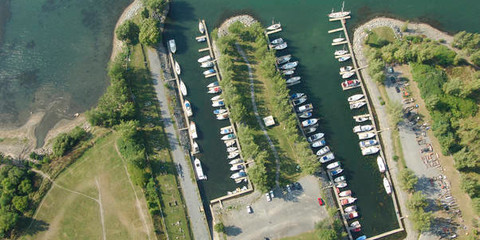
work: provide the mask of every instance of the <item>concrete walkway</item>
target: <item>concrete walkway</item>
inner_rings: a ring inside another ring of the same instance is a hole
[[[172,156],[175,163],[180,169],[184,169],[182,177],[179,180],[186,206],[191,228],[195,239],[211,239],[210,233],[205,215],[206,214],[200,210],[203,209],[202,201],[195,181],[196,177],[191,175],[191,160],[186,158],[186,154],[183,150],[178,141],[176,131],[173,124],[173,120],[169,111],[167,98],[165,92],[165,88],[162,79],[168,79],[173,78],[170,76],[161,76],[164,74],[170,74],[169,71],[165,73],[161,66],[168,66],[165,56],[161,61],[158,52],[154,49],[148,47],[147,55],[150,65],[150,70],[154,84],[155,89],[159,103],[163,122],[170,146]]]

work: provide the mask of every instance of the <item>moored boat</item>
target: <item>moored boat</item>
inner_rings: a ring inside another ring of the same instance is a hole
[[[288,43],[285,42],[281,43],[282,44],[271,46],[276,50],[281,50],[286,49],[288,45],[286,44]]]
[[[340,37],[338,38],[336,38],[331,41],[334,43],[338,43],[346,40],[344,39],[346,38]]]
[[[207,85],[207,88],[210,88],[219,86],[219,82],[218,81],[214,81],[216,82],[213,82]]]
[[[307,134],[315,132],[317,129],[314,125],[313,127],[307,128],[303,131]]]
[[[330,170],[334,169],[340,166],[340,162],[338,161],[331,163],[326,166],[327,169]]]
[[[199,31],[202,35],[205,31],[205,27],[203,23],[201,22],[203,21],[199,21],[198,26]]]
[[[373,139],[371,140],[367,140],[361,141],[359,142],[359,146],[362,148],[373,146],[378,144],[377,140]]]
[[[237,150],[239,148],[235,147],[228,147],[227,149],[227,153],[228,151],[229,153]]]
[[[196,173],[199,180],[207,180],[207,176],[205,175],[204,175],[200,160],[197,158],[195,158],[194,163]]]
[[[373,132],[362,132],[364,133],[359,133],[357,134],[360,140],[370,139],[371,138],[375,137],[376,134]]]
[[[357,198],[350,197],[347,197],[339,199],[342,206],[354,203],[357,199]]]
[[[190,102],[187,100],[185,100],[184,103],[185,112],[188,117],[191,117],[193,114],[192,108]]]
[[[349,99],[346,99],[350,102],[358,101],[359,100],[365,97],[364,96],[363,94],[356,94],[354,95],[353,95],[347,98]]]
[[[342,188],[347,187],[348,184],[345,182],[337,182],[339,183],[335,183],[335,187],[338,188]]]
[[[235,179],[243,177],[246,177],[246,173],[245,172],[241,170],[242,171],[237,172],[233,174],[232,174],[230,178]]]
[[[239,151],[238,150],[236,151],[230,152],[227,157],[227,159],[232,159],[238,156],[239,155]]]
[[[215,109],[213,112],[215,115],[227,112],[227,110],[226,109],[218,108],[220,109]]]
[[[344,209],[345,210],[343,211],[348,213],[349,212],[353,212],[357,210],[357,209],[356,205],[352,205],[352,206],[347,207]]]
[[[292,99],[292,104],[295,106],[299,105],[303,103],[307,100],[307,96],[304,96],[297,99],[293,100]]]
[[[353,67],[351,66],[345,66],[340,68],[340,71],[343,75],[343,73],[348,72],[353,70]]]
[[[322,148],[316,152],[317,157],[318,156],[321,156],[329,152],[330,152],[330,148],[327,146],[326,146]]]
[[[355,79],[353,80],[348,80],[341,83],[342,87],[346,88],[348,87],[352,87],[360,85],[360,81]]]
[[[311,143],[324,137],[324,133],[317,133],[307,138],[307,141]]]
[[[333,176],[337,175],[343,172],[343,169],[342,168],[339,168],[335,169],[329,172],[333,175],[331,176]]]
[[[217,95],[213,97],[212,96],[211,101],[216,101],[221,100],[221,95]]]
[[[291,69],[282,71],[282,74],[285,76],[289,76],[294,74],[295,72],[295,68],[293,68]]]
[[[300,116],[298,117],[303,118],[308,118],[312,116],[313,115],[312,112],[304,112],[298,115]]]
[[[223,140],[225,140],[223,141],[228,140],[235,139],[236,138],[235,134],[231,133],[232,134],[225,135],[220,139]]]
[[[357,228],[351,228],[350,231],[353,232],[360,232],[361,230],[361,228],[359,227]]]
[[[383,183],[385,190],[387,194],[391,194],[392,192],[391,186],[389,181],[385,176],[383,179]]]
[[[212,107],[221,107],[225,105],[224,101],[222,100],[216,100],[218,101],[213,101],[212,103]],[[224,114],[228,112],[222,112],[224,113],[218,113],[220,114]]]
[[[306,127],[312,126],[313,125],[317,123],[319,119],[317,118],[311,118],[313,119],[308,119],[301,122],[301,126],[305,128]]]
[[[373,125],[358,125],[354,127],[353,130],[354,133],[365,132],[373,130]]]
[[[179,64],[176,60],[174,65],[175,71],[177,74],[178,75],[182,74],[181,73],[181,69]]]
[[[298,65],[298,61],[293,61],[295,62],[289,62],[284,64],[278,67],[281,68],[279,69],[286,70],[291,69],[297,67]]]
[[[242,159],[238,158],[233,160],[232,160],[228,163],[232,165],[234,164],[243,163],[244,161]]]
[[[272,39],[271,44],[275,45],[280,44],[284,42],[283,38],[278,38],[273,40]]]
[[[347,79],[353,76],[354,74],[355,76],[355,72],[351,71],[353,72],[347,72],[342,74],[342,78],[345,79]]]
[[[335,56],[339,56],[347,54],[349,52],[346,50],[336,50],[334,53]]]
[[[205,55],[207,56],[204,56],[198,59],[197,61],[200,63],[202,63],[212,60],[210,55]]]
[[[343,62],[349,60],[351,57],[351,55],[345,55],[347,56],[343,56],[339,58],[338,59],[339,62]]]
[[[276,58],[276,61],[278,65],[283,64],[291,60],[292,56],[291,54],[287,54],[289,55],[284,55]]]
[[[377,158],[377,162],[378,168],[381,173],[384,173],[386,170],[386,166],[381,156],[378,156]]]
[[[335,157],[333,153],[331,152],[329,153],[328,153],[325,155],[319,158],[319,160],[321,163],[325,163],[335,159]]]
[[[200,153],[200,149],[198,143],[195,141],[193,141],[192,148],[192,154],[195,154]]]
[[[358,217],[359,216],[358,212],[354,211],[353,212],[347,213],[344,215],[347,220],[350,220]]]
[[[287,85],[288,84],[292,84],[300,81],[301,79],[301,77],[300,76],[297,76],[290,78],[286,80]]]
[[[342,4],[342,8],[340,12],[334,12],[333,8],[332,11],[330,14],[328,14],[329,19],[330,18],[340,18],[345,17],[349,15],[350,15],[350,11],[344,11],[344,1]]]
[[[235,164],[237,165],[233,165],[230,169],[230,171],[238,171],[243,169],[244,168],[242,164]]]
[[[186,86],[182,80],[180,80],[180,89],[183,96],[187,96],[188,93],[187,90]]]
[[[339,193],[340,198],[341,197],[344,197],[351,196],[352,192],[351,190],[346,190]]]
[[[326,145],[326,141],[323,139],[319,139],[321,140],[318,140],[312,143],[311,145],[313,148],[322,147]]]
[[[206,62],[202,62],[201,65],[202,68],[209,68],[214,66],[214,63],[212,61],[208,61]]]
[[[234,132],[233,131],[233,127],[231,126],[228,126],[224,127],[220,129],[220,134],[224,135],[227,134]]]
[[[365,235],[363,235],[355,239],[358,240],[366,240],[367,238],[367,236]]]
[[[208,88],[210,89],[206,92],[212,94],[220,93],[222,90],[220,86],[216,87]]]
[[[203,72],[204,75],[207,75],[215,73],[215,69],[211,68],[212,69],[209,69]]]
[[[303,93],[294,93],[290,95],[290,100],[294,100],[302,97],[306,95]]]
[[[361,225],[359,221],[355,221],[351,223],[350,226],[350,227],[357,228],[361,227]]]
[[[270,31],[275,30],[281,28],[281,24],[279,23],[275,23],[277,24],[273,24],[266,28],[266,30]]]
[[[176,44],[174,39],[172,39],[168,41],[168,45],[171,52],[174,53],[176,52],[177,48],[176,49]]]
[[[358,109],[364,106],[365,104],[366,106],[366,101],[358,101],[360,102],[350,103],[349,105],[351,110],[356,109]]]
[[[234,140],[225,140],[224,142],[227,147],[229,147],[235,145],[236,141]]]
[[[216,119],[219,120],[225,120],[229,118],[229,113],[227,112],[228,113],[224,113],[216,115]]]
[[[194,139],[198,138],[197,132],[196,129],[196,124],[192,121],[190,121],[189,132],[192,139]]]
[[[346,177],[344,176],[338,176],[340,177],[336,177],[334,180],[334,182],[341,182],[346,181]]]
[[[378,153],[380,150],[381,149],[377,146],[370,146],[372,147],[363,148],[362,151],[362,155],[370,155]]]
[[[198,37],[196,38],[197,42],[205,42],[206,40],[206,36],[200,36],[202,37]]]
[[[365,122],[366,121],[370,120],[370,116],[355,116],[354,118],[357,123]]]

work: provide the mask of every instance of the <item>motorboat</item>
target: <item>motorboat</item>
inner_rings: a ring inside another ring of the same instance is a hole
[[[322,163],[326,163],[335,159],[335,157],[333,153],[331,152],[330,152],[319,158],[319,161]]]
[[[295,72],[295,68],[293,68],[291,69],[282,71],[282,74],[285,76],[289,76],[294,74]]]
[[[214,81],[216,82],[213,82],[207,85],[207,88],[210,88],[219,86],[219,82],[218,81]]]
[[[359,227],[357,228],[351,228],[350,231],[353,232],[360,232],[361,230],[361,228]]]
[[[350,102],[354,102],[359,100],[365,97],[364,96],[363,94],[356,94],[354,95],[353,95],[349,97],[348,96],[348,101]]]
[[[308,118],[312,116],[313,115],[312,112],[304,112],[300,114],[299,117],[302,118]]]
[[[215,73],[215,69],[211,68],[212,69],[209,69],[203,72],[204,75],[207,75]]]
[[[168,41],[168,44],[169,48],[172,53],[176,53],[177,47],[176,49],[176,44],[174,39],[172,39]]]
[[[372,138],[376,136],[377,135],[373,132],[365,132],[363,133],[359,133],[357,134],[360,140],[363,140]]]
[[[346,38],[340,37],[338,38],[336,38],[331,41],[334,43],[338,43],[346,40],[344,39]]]
[[[344,176],[339,176],[341,177],[336,177],[334,180],[335,183],[340,182],[346,181],[346,177]]]
[[[284,42],[283,38],[278,38],[273,40],[272,39],[271,44],[276,45],[280,44]]]
[[[365,122],[366,121],[370,120],[370,116],[355,116],[354,118],[357,123]]]
[[[285,70],[291,69],[297,67],[298,65],[298,61],[293,61],[295,62],[289,62],[284,64],[279,67],[280,69]]]
[[[202,35],[205,31],[205,27],[203,23],[201,22],[203,21],[199,21],[198,26],[199,31]]]
[[[287,85],[285,86],[290,87],[297,84],[301,83],[301,82],[299,79],[298,81],[294,81],[289,83],[288,81],[286,84]]]
[[[318,133],[316,134],[315,134],[307,138],[308,142],[313,143],[311,142],[315,142],[315,141],[320,139],[324,137],[324,133]]]
[[[352,57],[349,55],[345,56],[343,56],[339,58],[338,59],[339,62],[344,62],[350,59]]]
[[[195,141],[193,141],[192,148],[192,154],[195,154],[200,153],[200,149],[198,143]]]
[[[356,80],[348,80],[341,83],[343,85],[341,86],[345,88],[350,87],[354,87],[360,85],[360,81],[355,79]]]
[[[184,101],[185,112],[188,117],[191,117],[193,114],[192,108],[190,102],[187,100]]]
[[[176,60],[174,66],[176,74],[179,75],[181,74],[181,69],[179,64]]]
[[[300,81],[301,77],[299,76],[297,76],[295,77],[290,78],[287,80],[286,81],[287,84],[292,84]]]
[[[346,186],[349,185],[345,182],[337,182],[339,183],[335,183],[335,187],[340,188],[348,187]]]
[[[312,126],[313,125],[317,123],[319,119],[317,118],[311,118],[313,119],[308,119],[301,122],[301,126],[305,128],[306,127]]]
[[[339,56],[347,54],[349,52],[346,50],[336,50],[334,53],[335,56]]]
[[[288,45],[286,44],[288,43],[284,42],[278,45],[274,45],[273,48],[273,49],[277,50],[281,50],[286,49]]]
[[[312,143],[311,146],[314,148],[322,147],[326,145],[326,141],[323,139],[319,140],[318,140]]]
[[[385,176],[383,179],[383,183],[385,190],[387,194],[391,194],[392,192],[391,186],[389,181]]]
[[[228,140],[235,139],[236,138],[235,134],[231,133],[232,134],[225,135],[220,139],[223,140],[225,140],[223,141]]]
[[[188,93],[187,90],[186,86],[182,80],[180,80],[180,90],[183,96],[187,96]]]
[[[331,163],[326,166],[327,169],[330,170],[334,169],[338,167],[340,167],[340,162],[338,161]]]
[[[351,110],[356,109],[358,109],[364,106],[365,104],[366,106],[366,101],[358,101],[360,102],[350,103],[350,105],[349,105]]]
[[[192,121],[190,122],[189,131],[190,135],[192,139],[194,139],[198,138],[198,137],[196,129],[196,124]]]
[[[230,178],[235,179],[243,177],[246,177],[246,173],[245,172],[241,170],[241,171],[235,173],[230,176]]]
[[[363,235],[355,239],[358,240],[366,240],[367,238],[367,236],[365,235]]]
[[[381,149],[377,146],[370,146],[372,147],[363,148],[362,151],[362,155],[370,155],[378,153],[380,150]]]
[[[213,60],[212,59],[210,55],[205,55],[207,56],[204,56],[200,58],[197,60],[199,63],[203,63],[209,61]]]
[[[211,101],[217,101],[222,100],[221,97],[221,95],[217,95],[213,97],[212,96]]]
[[[199,180],[207,180],[207,176],[205,175],[204,175],[200,160],[197,158],[195,158],[194,163],[196,173]]]
[[[344,66],[340,68],[340,72],[343,74],[343,73],[352,71],[353,70],[353,66]]]
[[[351,190],[347,190],[343,191],[338,194],[340,197],[344,197],[351,196],[352,192]]]
[[[220,134],[224,135],[227,134],[234,132],[233,131],[233,127],[231,126],[228,126],[224,127],[220,129]]]
[[[209,88],[209,91],[208,89],[207,93],[214,94],[222,92],[222,90],[220,86],[216,87]]]
[[[227,153],[228,151],[229,153],[237,150],[239,148],[235,147],[228,147],[227,149]]]
[[[294,100],[302,97],[306,95],[303,93],[294,93],[290,95],[290,100]]]
[[[300,105],[297,109],[297,112],[305,112],[309,111],[313,109],[313,105],[311,104],[306,104],[301,106]]]
[[[381,173],[384,173],[386,171],[386,167],[385,163],[382,158],[383,157],[379,156],[377,158],[377,162],[378,168]]]
[[[318,129],[315,127],[309,127],[311,128],[307,128],[303,131],[307,134],[312,133],[316,131]]]
[[[236,141],[234,140],[225,140],[224,142],[227,147],[228,147],[232,146],[236,144]]]
[[[291,60],[292,56],[291,54],[287,54],[289,55],[284,55],[276,58],[277,65],[278,64],[283,64]]]
[[[343,172],[343,169],[342,168],[339,168],[335,169],[331,171],[330,172],[332,176],[338,175],[339,174]]]
[[[362,148],[373,146],[378,144],[378,141],[374,139],[370,140],[366,140],[362,141],[359,142],[359,146]]]
[[[242,159],[239,158],[232,160],[228,163],[232,165],[235,164],[243,163],[244,161]]]
[[[348,197],[344,197],[346,198],[342,198],[341,197],[340,202],[342,206],[354,203],[357,199],[358,198]]]
[[[349,15],[350,15],[350,11],[346,11],[342,10],[344,9],[344,1],[342,4],[342,8],[340,12],[334,12],[333,8],[332,11],[329,15],[328,13],[328,17],[330,18],[340,18],[345,17]]]
[[[229,113],[227,112],[228,113],[224,113],[216,115],[216,119],[219,120],[225,120],[229,118]]]
[[[215,115],[227,112],[227,109],[218,108],[220,109],[215,109],[213,112]]]
[[[202,37],[198,37],[196,38],[197,42],[205,42],[206,40],[206,36],[200,36]]]
[[[318,156],[321,156],[329,152],[330,152],[330,148],[327,146],[326,146],[322,148],[316,152],[317,157]]]
[[[353,72],[347,72],[342,74],[342,78],[345,79],[347,79],[353,76],[354,74],[355,76],[355,72],[351,71]]]
[[[344,212],[348,213],[356,211],[357,209],[356,205],[351,205],[353,206],[346,207],[344,210]]]
[[[241,153],[237,150],[237,151],[230,152],[227,157],[227,159],[232,159],[236,157]]]
[[[344,217],[348,220],[350,220],[358,217],[359,216],[358,212],[354,211],[353,212],[347,213],[344,214]]]
[[[275,30],[281,28],[281,24],[279,23],[275,23],[277,24],[273,24],[266,28],[266,30],[270,31]]]
[[[295,106],[299,105],[303,103],[307,100],[307,96],[303,96],[303,97],[293,100],[292,99],[292,104]]]
[[[350,227],[354,228],[358,228],[362,226],[361,225],[359,221],[355,221],[351,223],[350,226]]]
[[[238,171],[244,169],[243,165],[241,164],[235,164],[237,165],[233,165],[230,169],[230,171]]]
[[[209,61],[201,63],[201,67],[204,68],[210,68],[214,66],[214,63],[212,61]]]
[[[213,101],[212,103],[212,107],[221,107],[225,105],[224,101],[220,100],[221,101]],[[228,112],[223,112],[225,113],[218,113],[220,114],[224,114]]]
[[[373,130],[373,125],[358,125],[354,127],[353,130],[354,133],[365,132]]]

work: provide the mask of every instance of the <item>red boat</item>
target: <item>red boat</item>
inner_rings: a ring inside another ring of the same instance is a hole
[[[353,228],[349,230],[352,232],[360,232],[361,230],[361,229],[359,226],[358,228]]]
[[[342,86],[345,88],[348,87],[352,87],[356,86],[360,84],[360,81],[356,79],[352,80],[349,80],[342,82]]]
[[[358,198],[349,197],[345,197],[347,198],[342,198],[341,197],[340,202],[342,206],[350,204],[356,201],[357,199]]]
[[[358,212],[354,211],[355,212],[347,213],[344,215],[347,220],[350,220],[355,218],[359,216]]]

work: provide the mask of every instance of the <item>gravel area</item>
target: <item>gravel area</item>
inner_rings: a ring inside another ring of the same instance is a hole
[[[254,19],[254,18],[248,15],[238,15],[240,16],[235,16],[230,18],[223,22],[219,28],[218,33],[219,38],[228,34],[228,29],[231,24],[238,21],[242,23],[246,26],[249,26],[258,21]]]

